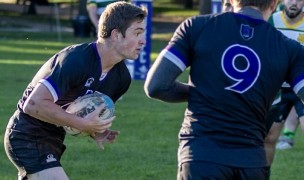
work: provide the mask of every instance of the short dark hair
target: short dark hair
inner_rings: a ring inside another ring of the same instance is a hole
[[[269,8],[271,4],[274,0],[236,0],[241,7],[249,6],[253,6],[257,7],[261,10],[263,11]]]
[[[108,5],[105,10],[102,14],[99,20],[98,31],[98,38],[109,38],[113,29],[117,29],[124,36],[127,29],[134,21],[142,21],[146,18],[147,14],[147,9],[144,7],[140,7],[127,2],[121,1],[117,1],[119,2],[115,2]]]

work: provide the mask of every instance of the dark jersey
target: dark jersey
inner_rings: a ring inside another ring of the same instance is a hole
[[[108,95],[114,102],[126,92],[130,85],[131,81],[131,77],[127,68],[123,61],[117,64],[107,73],[103,73],[101,70],[101,60],[96,47],[96,43],[86,43],[84,44],[74,45],[66,48],[56,54],[45,63],[37,73],[24,92],[23,96],[18,103],[18,110],[21,111],[18,124],[13,126],[15,129],[30,132],[41,129],[48,129],[54,131],[58,131],[62,132],[62,128],[58,129],[56,126],[36,119],[23,113],[23,105],[26,100],[37,84],[40,83],[44,84],[52,94],[55,103],[65,109],[74,100],[86,94],[98,92]]]
[[[160,55],[171,61],[183,71],[190,66],[189,92],[188,106],[179,136],[180,141],[179,154],[179,162],[192,161],[207,161],[241,167],[261,167],[266,166],[265,152],[263,146],[263,140],[265,136],[265,117],[284,79],[290,83],[296,92],[303,86],[304,60],[304,48],[297,42],[287,38],[268,23],[262,20],[261,14],[256,13],[255,17],[234,13],[224,13],[224,14],[200,16],[189,18],[179,26],[165,50],[162,51]]]

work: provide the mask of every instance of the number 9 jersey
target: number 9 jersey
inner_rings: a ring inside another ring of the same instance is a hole
[[[290,83],[296,93],[304,86],[304,50],[302,45],[295,41],[287,38],[270,24],[263,20],[260,13],[250,17],[244,14],[230,13],[224,13],[215,15],[203,15],[190,18],[184,21],[177,29],[167,47],[159,55],[169,60],[183,71],[190,67],[188,106],[186,110],[183,124],[179,134],[180,142],[180,150],[179,163],[194,160],[206,161],[251,168],[267,166],[263,144],[265,133],[265,117],[279,89],[284,81]]]

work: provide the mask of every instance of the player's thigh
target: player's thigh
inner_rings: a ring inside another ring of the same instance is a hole
[[[62,167],[54,167],[52,168],[46,169],[36,173],[32,174],[28,174],[27,177],[30,180],[67,180],[69,179],[64,170]]]
[[[299,121],[298,118],[299,117],[303,116],[303,113],[299,112],[301,111],[299,105],[296,105],[295,103],[295,105],[290,112],[287,118],[286,119],[285,124],[285,128],[289,130],[290,131],[295,131],[297,129]],[[304,105],[303,108],[304,110]],[[300,106],[302,106],[301,104]],[[298,107],[298,111],[297,109]]]
[[[40,136],[38,137],[34,135],[28,134],[23,133],[16,130],[7,129],[5,136],[5,148],[7,155],[12,162],[17,168],[19,172],[20,177],[24,177],[28,174],[35,174],[36,172],[40,172],[46,169],[57,167],[61,167],[60,159],[65,149],[65,145],[62,142],[62,140],[58,140],[58,138],[54,138],[50,136]]]
[[[227,166],[221,165],[214,163],[202,161],[197,161],[193,162],[187,162],[183,163],[179,166],[177,178],[179,180],[193,180],[212,179],[233,179],[234,177],[234,172],[233,168]]]

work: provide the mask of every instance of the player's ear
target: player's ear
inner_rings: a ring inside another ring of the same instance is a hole
[[[112,40],[117,41],[119,37],[119,33],[120,33],[117,29],[113,29],[111,32],[111,36]]]
[[[278,2],[278,0],[273,0],[273,1],[270,7],[272,11],[272,12],[276,9]]]

